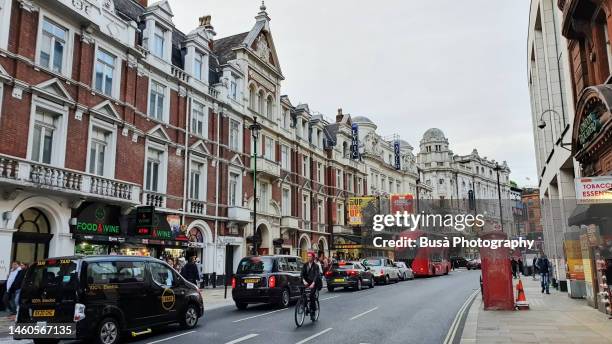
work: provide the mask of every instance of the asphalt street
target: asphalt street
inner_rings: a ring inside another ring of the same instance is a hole
[[[277,309],[273,307],[261,305],[250,306],[247,310],[241,311],[232,306],[223,307],[207,311],[196,328],[190,331],[185,331],[173,326],[155,331],[153,334],[130,341],[132,343],[152,344],[213,343],[224,344],[317,343],[390,343],[443,343],[456,315],[466,300],[479,286],[480,271],[457,270],[446,276],[419,279],[388,285],[378,285],[372,289],[367,289],[357,292],[340,290],[329,294],[325,289],[320,293],[321,311],[319,320],[313,324],[308,318],[301,328],[296,328],[294,321],[294,309],[293,305],[286,309]]]

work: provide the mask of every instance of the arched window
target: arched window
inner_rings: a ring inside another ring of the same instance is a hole
[[[263,90],[260,90],[257,97],[258,101],[258,110],[257,108],[258,113],[263,114],[264,114],[264,94]]]
[[[30,263],[47,258],[49,243],[52,237],[50,223],[46,216],[39,210],[35,208],[29,208],[19,215],[15,223],[15,227],[18,231],[13,234],[12,257],[13,261],[17,260],[23,262]]]
[[[256,98],[256,92],[255,87],[254,85],[250,85],[249,88],[249,108],[253,110],[256,110],[256,104],[255,106]]]
[[[266,116],[270,119],[272,119],[273,115],[273,100],[272,96],[268,96],[266,102]]]

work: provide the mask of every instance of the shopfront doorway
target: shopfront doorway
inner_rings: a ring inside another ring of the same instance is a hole
[[[30,264],[36,261],[44,259],[48,257],[49,249],[49,244],[52,238],[50,222],[43,212],[36,208],[29,208],[21,213],[18,217],[15,223],[15,227],[17,230],[13,235],[12,251],[11,256],[12,261],[18,261]]]

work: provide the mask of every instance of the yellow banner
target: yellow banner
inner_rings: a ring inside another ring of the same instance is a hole
[[[355,226],[363,225],[364,223],[363,215],[362,210],[370,203],[375,201],[375,197],[351,197],[348,201],[348,224]]]

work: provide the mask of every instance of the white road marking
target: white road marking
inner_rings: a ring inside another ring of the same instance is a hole
[[[192,331],[186,332],[176,335],[162,339],[146,343],[147,344],[153,344],[162,342],[168,340],[172,339],[189,334],[197,332],[194,330]]]
[[[457,331],[460,321],[464,314],[468,309],[468,305],[476,296],[480,292],[477,288],[466,300],[457,313],[451,325],[443,343],[446,344],[451,344],[454,342]]]
[[[335,295],[337,296],[333,296],[321,299],[319,300],[322,301],[327,300],[335,298],[340,297],[340,295]]]
[[[224,344],[235,344],[249,339],[255,337],[259,335],[257,334],[251,334],[238,338]]]
[[[375,307],[369,310],[359,314],[349,319],[352,320],[356,319],[366,314],[378,309],[378,307]]]
[[[315,338],[327,332],[332,330],[332,328],[328,328],[324,330],[311,336],[304,339],[296,343],[297,344],[301,344],[305,343],[310,340]]]
[[[240,319],[233,321],[233,323],[235,323],[251,319],[267,315],[278,312],[283,311],[289,309],[287,308],[283,308],[285,309],[280,309],[269,312],[256,315]]]

